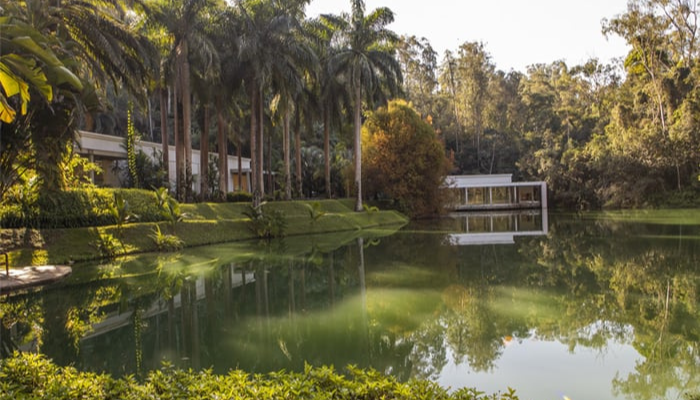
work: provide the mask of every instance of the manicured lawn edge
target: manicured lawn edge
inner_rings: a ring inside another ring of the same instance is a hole
[[[110,234],[121,239],[124,250],[123,255],[159,251],[151,236],[157,224],[163,233],[171,233],[183,241],[186,247],[191,247],[230,242],[257,239],[249,227],[249,219],[244,213],[248,207],[246,203],[201,203],[182,205],[182,211],[190,217],[172,226],[164,222],[154,223],[131,223],[123,226],[120,233],[116,225],[97,227],[65,229],[0,229],[0,243],[9,248],[10,266],[17,267],[36,265],[63,265],[82,261],[97,260],[102,258],[95,245],[101,234]],[[281,211],[287,223],[285,236],[294,236],[369,229],[389,225],[403,225],[409,221],[406,217],[395,211],[354,212],[340,201],[326,200],[318,202],[322,215],[314,220],[307,205],[315,202],[274,202],[264,205],[266,212]]]

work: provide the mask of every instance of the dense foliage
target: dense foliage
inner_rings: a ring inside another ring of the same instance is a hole
[[[498,71],[484,43],[468,42],[440,56],[425,38],[398,37],[387,27],[395,17],[389,8],[366,10],[363,0],[350,0],[351,12],[309,19],[304,12],[309,1],[248,0],[235,2],[208,0],[80,1],[0,0],[2,83],[0,89],[0,194],[2,203],[13,203],[11,193],[66,190],[84,182],[75,177],[93,167],[75,154],[74,140],[77,129],[134,137],[147,137],[164,145],[160,155],[130,152],[126,185],[151,189],[166,181],[179,201],[226,197],[229,167],[226,157],[208,158],[212,151],[251,157],[250,182],[255,206],[268,195],[305,197],[358,195],[356,209],[361,210],[363,184],[359,132],[363,112],[371,112],[391,98],[403,95],[439,134],[458,174],[512,173],[515,179],[546,181],[555,205],[578,208],[653,206],[666,203],[688,205],[698,198],[700,100],[697,7],[690,1],[631,0],[627,11],[602,22],[603,34],[623,37],[631,50],[609,66],[595,59],[576,66],[559,61],[531,66],[524,71]],[[202,154],[198,177],[193,172],[192,151],[198,147]],[[166,167],[174,163],[177,176],[167,176]],[[175,144],[175,160],[168,160],[170,144]]]
[[[473,174],[512,173],[519,179],[547,181],[553,204],[573,208],[656,206],[677,199],[686,205],[697,203],[700,141],[698,98],[699,68],[697,6],[693,1],[634,0],[629,2],[628,11],[603,22],[604,34],[621,36],[631,48],[629,54],[619,54],[624,61],[606,65],[595,59],[573,67],[561,61],[529,66],[526,72],[497,70],[483,43],[466,42],[454,52],[448,51],[441,62],[428,41],[405,37],[398,53],[404,70],[406,94],[424,118],[432,118],[434,128],[441,133],[460,173]]]
[[[363,173],[365,177],[368,196],[374,196],[380,199],[386,198],[394,203],[399,210],[413,217],[422,217],[438,214],[443,208],[442,195],[440,189],[450,168],[449,161],[445,155],[444,145],[438,138],[430,125],[426,122],[405,102],[395,101],[389,103],[388,108],[381,108],[368,116],[363,128]]]
[[[151,371],[141,383],[131,376],[117,379],[110,376],[78,371],[71,367],[60,367],[43,357],[30,354],[17,354],[13,357],[0,362],[0,399],[40,398],[63,399],[103,399],[108,398],[129,400],[146,399],[180,399],[227,398],[263,400],[268,399],[354,399],[394,399],[477,400],[518,399],[514,392],[486,395],[473,389],[461,389],[451,393],[434,383],[419,380],[402,383],[371,370],[367,371],[349,366],[347,377],[328,367],[317,368],[307,367],[303,373],[281,372],[255,376],[239,370],[232,371],[226,375],[216,375],[209,371],[186,371],[165,366],[161,370]]]
[[[0,206],[0,225],[5,228],[29,227],[46,228],[70,228],[109,225],[116,225],[122,222],[120,215],[126,217],[124,208],[128,206],[128,212],[138,217],[138,221],[147,222],[160,221],[164,219],[158,204],[155,192],[143,190],[125,189],[81,189],[51,193],[42,193],[35,199],[23,199]]]

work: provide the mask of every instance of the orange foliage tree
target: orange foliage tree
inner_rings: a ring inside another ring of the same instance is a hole
[[[450,168],[450,162],[446,156],[443,144],[430,124],[423,120],[411,106],[402,100],[396,100],[368,115],[362,131],[363,158],[362,163],[367,197],[391,201],[396,208],[414,218],[418,218],[436,214],[442,212],[445,195],[440,189]]]

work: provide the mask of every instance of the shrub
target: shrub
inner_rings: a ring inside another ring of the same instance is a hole
[[[40,194],[32,207],[11,204],[0,207],[0,226],[7,228],[37,227],[42,228],[70,228],[100,226],[117,224],[118,220],[111,211],[116,197],[120,196],[129,206],[130,212],[139,216],[142,222],[155,222],[163,220],[158,205],[155,193],[151,191],[132,189],[97,189],[91,188]]]
[[[226,201],[229,202],[252,202],[253,198],[253,196],[251,193],[243,191],[238,191],[234,192],[230,192],[226,194]]]
[[[105,258],[114,258],[119,255],[124,253],[124,249],[122,244],[120,240],[116,237],[111,234],[105,233],[100,233],[97,240],[94,244],[95,247],[101,256]]]
[[[156,192],[157,202],[160,212],[161,217],[168,222],[171,228],[174,233],[177,223],[187,218],[191,218],[189,214],[181,211],[180,203],[169,195],[167,188],[160,187]]]
[[[153,239],[153,240],[158,250],[162,252],[168,252],[181,250],[184,246],[184,242],[176,236],[169,234],[163,234],[160,228],[157,224],[153,230],[153,234],[149,236]]]
[[[362,161],[363,177],[367,181],[365,193],[378,199],[389,198],[399,210],[413,217],[422,217],[437,214],[444,210],[442,193],[440,189],[450,168],[450,163],[445,153],[444,147],[433,128],[418,115],[409,105],[402,101],[392,101],[387,108],[382,108],[370,114],[363,127],[363,157]]]
[[[412,380],[406,383],[399,382],[393,377],[384,375],[374,370],[364,370],[348,366],[348,376],[337,372],[331,367],[305,367],[303,372],[276,372],[265,374],[250,374],[240,370],[233,370],[224,375],[216,375],[211,370],[199,371],[184,371],[165,364],[160,370],[150,371],[142,384],[130,376],[119,379],[108,375],[79,371],[72,367],[59,367],[43,356],[26,353],[17,353],[12,357],[0,360],[0,374],[3,378],[0,399],[31,399],[48,398],[56,400],[79,399],[89,400],[96,399],[175,399],[234,398],[244,400],[263,400],[288,398],[317,399],[393,399],[416,400],[420,399],[451,400],[518,400],[517,396],[511,388],[505,393],[488,395],[473,389],[460,389],[451,394],[437,384],[423,380]]]
[[[267,203],[263,203],[256,207],[250,205],[244,214],[250,219],[248,227],[258,238],[269,238],[282,237],[284,236],[287,224],[285,216],[283,212],[277,209],[270,212],[265,210],[264,205]]]

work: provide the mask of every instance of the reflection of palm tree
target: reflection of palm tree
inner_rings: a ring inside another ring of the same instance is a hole
[[[364,239],[361,237],[357,237],[357,244],[359,253],[358,272],[358,278],[360,287],[361,309],[361,318],[363,326],[363,331],[367,333],[366,338],[367,353],[369,358],[369,363],[372,364],[371,337],[369,327],[369,317],[367,307],[366,282],[365,274],[364,251]]]

